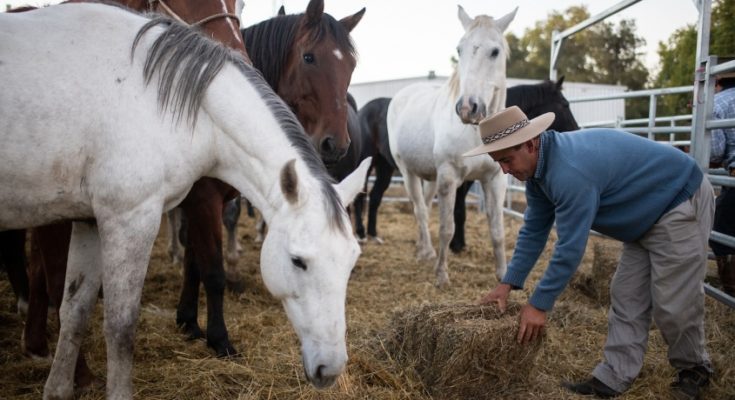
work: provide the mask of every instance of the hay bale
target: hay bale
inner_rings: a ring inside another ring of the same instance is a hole
[[[518,316],[521,306],[517,304],[509,304],[508,310],[503,315],[493,306],[457,305],[431,305],[405,310],[394,314],[390,324],[392,330],[386,347],[394,358],[403,364],[414,368],[428,391],[437,398],[478,399],[495,397],[503,393],[507,394],[528,386],[528,380],[543,339],[525,346],[517,345]]]

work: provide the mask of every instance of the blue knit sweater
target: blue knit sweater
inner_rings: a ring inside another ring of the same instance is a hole
[[[524,223],[519,233],[514,253],[502,282],[517,287],[523,287],[524,282],[544,248],[555,220],[558,237],[550,263],[529,301],[535,307],[542,310],[550,310],[576,270],[584,254],[590,228],[624,242],[633,242],[643,236],[663,214],[690,198],[699,188],[704,175],[693,159],[678,149],[614,129],[586,129],[564,133],[549,131],[542,134],[538,163],[534,176],[526,181],[527,208],[524,217]]]

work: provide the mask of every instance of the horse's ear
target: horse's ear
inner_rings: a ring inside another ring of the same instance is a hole
[[[499,26],[500,30],[504,32],[508,27],[509,25],[513,20],[517,12],[518,8],[517,6],[513,11],[497,20],[496,23]]]
[[[292,205],[298,204],[299,193],[298,188],[298,178],[295,167],[295,159],[292,159],[282,168],[280,176],[280,184],[282,192],[287,201]]]
[[[319,24],[321,20],[324,10],[324,0],[310,0],[305,12],[306,20],[306,24],[309,26]]]
[[[362,190],[365,184],[369,167],[371,163],[372,157],[368,157],[361,162],[358,168],[340,182],[334,186],[340,198],[342,203],[346,208]]]
[[[360,21],[365,13],[366,9],[364,6],[360,11],[350,16],[342,18],[340,22],[348,32],[351,32],[354,28]]]
[[[284,5],[281,5],[279,9],[278,8],[277,16],[285,16],[286,14]]]
[[[562,89],[562,85],[564,81],[565,77],[563,74],[557,81],[556,84],[557,89],[560,90]]]
[[[462,24],[465,31],[467,31],[473,21],[473,17],[472,19],[465,11],[461,5],[458,5],[458,16]]]

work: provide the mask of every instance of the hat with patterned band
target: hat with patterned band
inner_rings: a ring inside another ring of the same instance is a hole
[[[482,120],[479,124],[480,133],[483,144],[463,154],[466,157],[474,156],[505,149],[521,144],[537,136],[543,132],[551,125],[555,118],[554,112],[548,112],[530,120],[527,117],[517,106],[511,106],[493,115]]]

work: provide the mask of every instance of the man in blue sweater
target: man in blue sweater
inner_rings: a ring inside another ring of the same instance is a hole
[[[526,183],[527,206],[514,253],[502,282],[481,299],[481,303],[496,303],[504,311],[510,289],[520,289],[544,248],[554,222],[558,237],[551,260],[528,302],[520,311],[518,343],[526,343],[539,337],[546,323],[546,315],[575,272],[584,254],[590,229],[622,241],[624,248],[610,287],[611,302],[607,340],[604,349],[604,360],[593,370],[590,380],[562,384],[573,392],[601,397],[615,397],[628,389],[641,370],[652,320],[656,323],[669,347],[668,355],[671,365],[679,371],[677,380],[672,385],[672,393],[680,398],[697,398],[712,373],[710,359],[705,347],[703,282],[706,270],[708,239],[713,220],[714,196],[712,187],[692,158],[675,148],[614,129],[587,129],[566,133],[545,131],[554,119],[554,113],[547,113],[529,121],[520,109],[512,106],[481,122],[480,131],[484,144],[468,152],[465,156],[488,154],[508,173]]]

